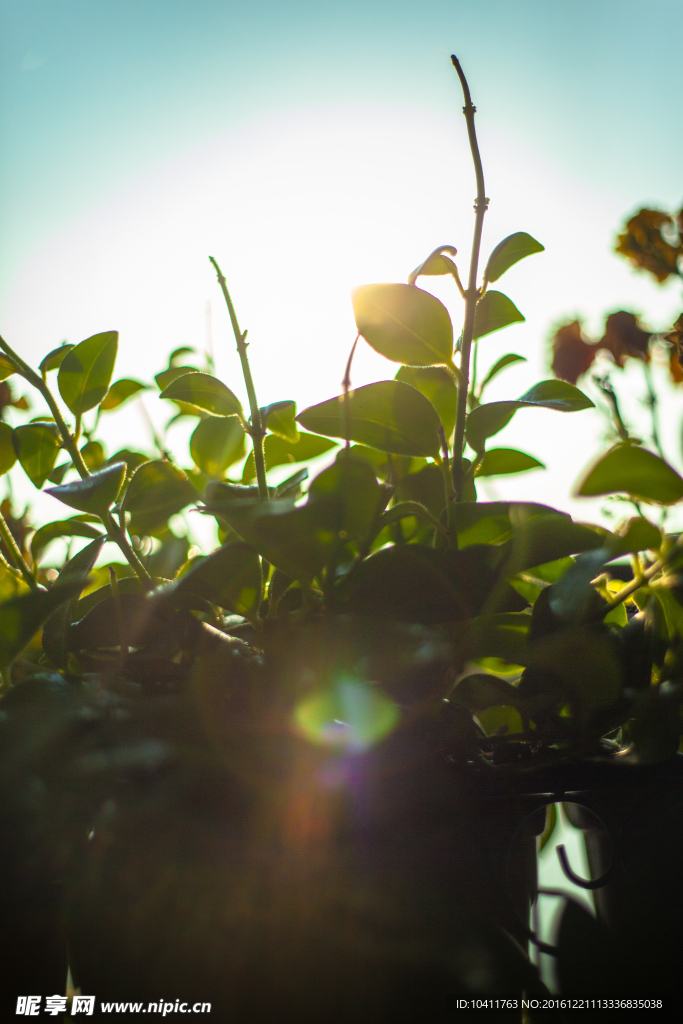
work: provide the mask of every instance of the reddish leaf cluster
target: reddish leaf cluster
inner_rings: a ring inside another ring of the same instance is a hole
[[[642,209],[627,222],[623,233],[618,236],[615,251],[630,261],[634,267],[652,274],[659,283],[663,283],[672,275],[681,275],[677,261],[683,256],[683,243],[680,235],[681,225],[683,221],[683,209],[675,218],[659,210]],[[669,241],[662,232],[663,228],[673,241]],[[679,233],[676,238],[676,226]]]
[[[590,368],[599,350],[605,350],[609,352],[617,365],[623,369],[625,357],[637,358],[649,362],[649,345],[651,334],[640,327],[636,317],[633,313],[621,310],[607,316],[603,338],[596,342],[592,342],[584,337],[579,320],[564,324],[557,330],[552,339],[553,352],[552,371],[556,377],[574,384]]]

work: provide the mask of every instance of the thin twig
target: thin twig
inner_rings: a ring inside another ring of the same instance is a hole
[[[452,469],[456,501],[461,501],[463,496],[463,454],[469,383],[470,361],[476,305],[479,297],[477,286],[477,275],[484,217],[489,201],[486,197],[482,164],[477,141],[474,119],[476,108],[472,102],[467,81],[456,56],[452,54],[451,61],[459,77],[465,100],[463,111],[466,119],[471,153],[476,177],[477,193],[474,205],[475,219],[467,290],[465,294],[465,317],[462,338],[460,368],[462,380],[459,386],[453,452],[453,464]]]
[[[35,591],[40,589],[38,584],[34,576],[28,566],[15,539],[10,530],[4,517],[0,512],[0,536],[4,542],[21,576],[31,589]]]
[[[345,428],[345,447],[350,449],[351,421],[351,416],[349,392],[351,385],[351,369],[360,334],[357,334],[352,346],[347,362],[344,376],[342,382],[344,410]]]
[[[215,258],[210,255],[209,259],[216,272],[217,276],[228,310],[240,360],[250,407],[251,425],[249,432],[252,438],[254,457],[260,500],[265,501],[269,500],[264,449],[264,438],[266,432],[261,421],[261,416],[247,354],[247,346],[246,341],[247,331],[241,332],[232,300],[228,290],[226,280]]]

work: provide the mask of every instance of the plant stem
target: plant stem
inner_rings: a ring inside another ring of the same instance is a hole
[[[70,432],[46,381],[18,356],[4,339],[0,335],[0,346],[16,367],[18,372],[43,395],[50,409],[61,435],[64,446],[70,455],[75,467],[82,479],[86,478],[91,475],[79,451],[74,437]]]
[[[452,55],[451,60],[460,80],[465,102],[463,109],[467,124],[469,143],[476,177],[477,193],[474,205],[475,219],[467,290],[465,294],[465,317],[462,338],[460,368],[462,380],[459,384],[452,467],[456,501],[461,501],[463,492],[463,454],[470,366],[470,359],[476,306],[479,296],[477,285],[477,276],[484,217],[489,201],[486,197],[482,165],[476,135],[474,120],[476,109],[472,102],[467,81],[456,56]]]
[[[153,585],[154,582],[152,577],[133,549],[122,527],[118,525],[110,512],[106,512],[100,517],[107,530],[108,537],[117,544],[136,575],[146,584]]]
[[[22,577],[32,590],[36,591],[40,589],[38,584],[35,578],[31,572],[21,552],[17,543],[8,526],[4,517],[0,512],[0,536],[4,542]]]
[[[651,411],[652,437],[653,443],[660,457],[664,459],[664,455],[659,436],[657,413],[657,409],[658,399],[655,390],[649,365],[643,361],[643,369],[648,392],[648,404]]]
[[[75,438],[70,432],[62,415],[58,405],[46,381],[18,356],[18,355],[0,335],[0,346],[16,367],[18,372],[22,376],[43,395],[52,413],[64,446],[70,455],[77,471],[83,480],[91,475],[77,446]],[[116,524],[111,514],[108,512],[100,517],[110,539],[116,543],[138,577],[146,584],[154,583],[151,576],[134,551],[123,529]],[[34,579],[33,583],[38,587]]]
[[[241,333],[232,300],[229,293],[226,280],[215,258],[210,256],[209,259],[216,272],[219,284],[223,293],[228,310],[237,346],[250,407],[251,421],[250,433],[252,438],[255,464],[260,500],[265,501],[269,500],[264,449],[263,444],[266,431],[262,425],[260,410],[258,404],[248,359],[246,339],[247,331]]]
[[[357,334],[353,343],[348,359],[342,383],[344,407],[345,431],[345,449],[350,448],[351,420],[350,404],[349,393],[351,385],[351,367],[360,336],[360,334]]]

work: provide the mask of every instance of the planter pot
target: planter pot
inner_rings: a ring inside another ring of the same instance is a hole
[[[598,919],[611,937],[616,980],[621,992],[649,997],[667,998],[671,1007],[679,1006],[683,987],[680,965],[683,948],[681,925],[683,918],[683,876],[681,872],[681,852],[683,848],[683,784],[672,779],[663,785],[632,785],[627,788],[585,792],[574,796],[588,811],[576,806],[570,813],[572,823],[583,830],[592,878],[600,878],[610,870],[607,883],[594,891]],[[591,812],[599,815],[599,823]]]

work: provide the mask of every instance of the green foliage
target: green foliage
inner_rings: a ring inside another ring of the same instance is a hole
[[[56,609],[65,604],[82,587],[82,580],[68,580],[48,591],[37,591],[12,598],[0,605],[0,669],[4,671],[26,646],[40,627]]]
[[[279,401],[261,409],[262,424],[272,433],[295,445],[300,437],[296,422],[296,403],[292,401]]]
[[[149,534],[166,522],[170,516],[179,512],[197,498],[197,493],[184,472],[170,463],[163,460],[153,460],[143,464],[135,470],[124,496],[121,509],[130,516],[130,529],[133,534],[142,535]]]
[[[484,273],[484,282],[491,283],[497,281],[509,268],[526,256],[544,251],[544,246],[542,245],[526,232],[516,232],[502,240],[491,253],[487,262]]]
[[[12,467],[16,461],[17,457],[13,442],[13,431],[10,425],[4,422],[0,421],[0,475],[8,472]]]
[[[71,412],[78,416],[99,405],[107,393],[113,373],[118,347],[118,332],[110,331],[92,336],[74,347],[66,354],[59,364],[58,385],[61,396]]]
[[[89,517],[76,517],[71,519],[54,521],[39,528],[34,534],[31,540],[31,552],[33,560],[37,562],[49,544],[56,539],[66,537],[83,537],[96,540],[103,532],[90,522],[83,521]]]
[[[209,374],[194,372],[178,376],[167,385],[161,393],[160,397],[182,402],[204,412],[220,417],[241,416],[242,408],[238,398],[219,380]]]
[[[594,407],[594,403],[576,387],[563,381],[549,380],[536,385],[515,401],[502,401],[480,405],[472,410],[467,417],[466,436],[468,444],[477,452],[483,452],[487,438],[493,436],[506,426],[519,409],[528,408],[545,408],[565,412],[575,412]]]
[[[502,293],[495,291],[487,291],[478,303],[476,307],[473,337],[477,339],[499,330],[516,322],[524,322],[524,317],[509,298]]]
[[[190,452],[195,465],[208,476],[217,479],[221,479],[230,466],[244,456],[246,449],[246,435],[239,421],[234,417],[221,418],[209,416],[199,422],[190,440]]]
[[[106,396],[100,404],[101,411],[110,411],[119,407],[131,398],[143,391],[147,389],[147,386],[135,380],[126,378],[122,378],[111,385]]]
[[[126,474],[126,465],[123,461],[111,465],[85,478],[70,483],[47,489],[46,493],[50,494],[69,506],[83,512],[104,514],[114,505],[124,481]]]
[[[432,295],[412,285],[394,284],[367,285],[356,290],[353,296],[354,311],[358,332],[376,351],[393,361],[413,366],[429,366],[452,363],[453,331],[449,314],[443,304]]]
[[[22,467],[31,481],[37,488],[41,488],[50,474],[55,464],[60,448],[60,437],[58,429],[53,422],[34,422],[16,427],[13,432],[12,441],[16,455]]]
[[[64,358],[75,346],[65,342],[60,346],[50,351],[39,364],[39,368],[42,374],[46,374],[51,371],[59,368]]]
[[[342,395],[304,410],[296,419],[308,430],[327,436],[347,439],[383,451],[399,455],[433,457],[439,453],[439,418],[432,404],[414,388],[399,381],[383,381],[350,391],[346,397]]]
[[[618,444],[598,459],[590,468],[577,486],[577,494],[584,496],[598,495],[619,492],[628,494],[638,499],[665,505],[673,504],[683,499],[683,478],[663,459],[644,448],[631,444]]]
[[[417,389],[429,400],[436,410],[444,430],[446,438],[450,438],[454,431],[458,396],[456,384],[452,376],[444,367],[422,367],[402,366],[396,374],[396,379]]]
[[[86,584],[107,537],[100,535],[64,564],[50,594],[67,593],[68,600],[60,601],[59,606],[54,609],[45,623],[42,636],[42,646],[53,665],[63,668],[67,666],[68,644],[68,628],[73,618],[78,599]]]
[[[485,452],[475,471],[475,475],[484,477],[488,476],[513,474],[537,468],[545,468],[544,464],[528,454],[513,449],[501,448],[499,449],[491,449]]]
[[[335,442],[312,433],[299,432],[299,440],[295,444],[277,435],[271,434],[267,435],[264,441],[264,454],[267,470],[279,465],[308,462],[331,450],[335,446]],[[242,482],[248,484],[256,478],[256,472],[253,451],[246,461],[242,477]]]
[[[257,614],[261,596],[262,584],[261,564],[256,551],[247,544],[238,542],[225,545],[207,557],[201,559],[180,577],[173,590],[174,596],[195,595],[237,614],[252,618]]]

